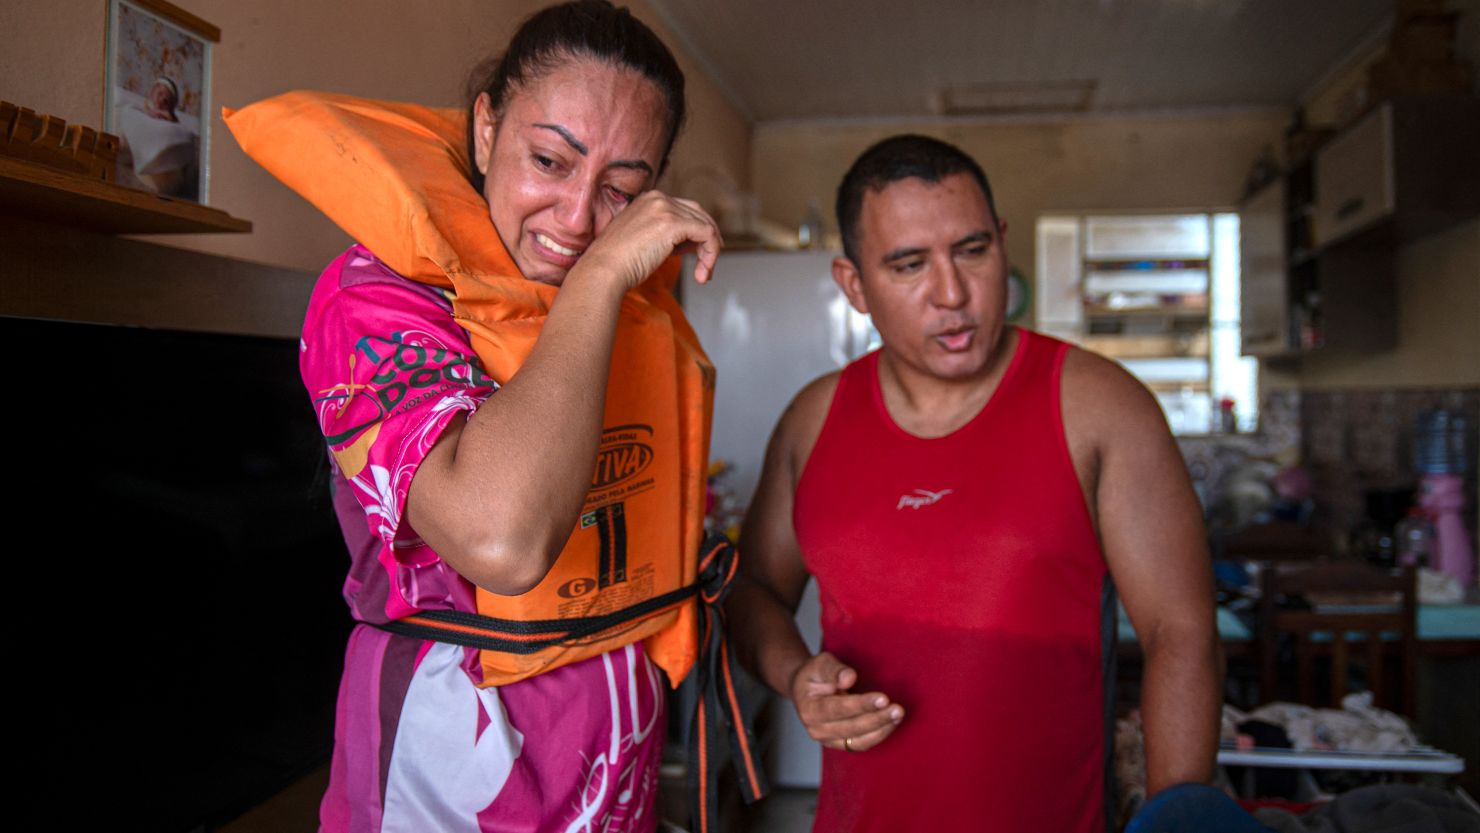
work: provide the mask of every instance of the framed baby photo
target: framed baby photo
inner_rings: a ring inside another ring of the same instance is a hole
[[[203,204],[208,203],[212,45],[220,40],[220,30],[165,0],[108,0],[108,21],[105,54],[105,130],[120,137],[116,176],[117,184]]]

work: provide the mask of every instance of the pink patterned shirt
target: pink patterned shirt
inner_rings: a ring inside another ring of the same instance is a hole
[[[482,675],[475,650],[395,636],[363,624],[351,634],[340,691],[330,785],[320,811],[323,831],[651,831],[656,825],[654,802],[663,738],[663,678],[637,644],[504,687],[477,688]],[[403,520],[407,491],[418,466],[449,422],[472,412],[498,388],[483,372],[444,292],[397,275],[361,246],[353,247],[326,268],[309,300],[299,366],[331,455],[335,506],[352,560],[343,593],[356,620],[381,623],[421,609],[476,610],[472,585],[444,563]]]

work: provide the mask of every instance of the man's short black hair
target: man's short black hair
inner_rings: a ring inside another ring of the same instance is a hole
[[[994,219],[997,215],[991,189],[986,176],[974,159],[953,145],[927,136],[908,134],[887,138],[871,146],[854,162],[839,186],[836,199],[836,213],[845,255],[857,265],[858,226],[864,194],[870,191],[880,191],[890,184],[908,178],[917,178],[932,184],[959,173],[969,173],[979,185]]]

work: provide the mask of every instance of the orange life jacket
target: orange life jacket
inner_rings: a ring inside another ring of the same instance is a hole
[[[679,263],[673,258],[622,300],[609,375],[601,442],[591,487],[567,545],[544,581],[526,594],[505,597],[477,589],[478,613],[510,624],[500,633],[483,623],[426,620],[430,626],[480,632],[508,650],[482,650],[483,685],[503,685],[645,638],[647,652],[677,686],[696,659],[698,622],[693,594],[592,633],[562,633],[560,622],[590,622],[617,611],[680,593],[698,580],[696,559],[703,537],[704,489],[713,397],[713,368],[672,294]],[[417,281],[454,290],[453,311],[488,374],[502,385],[515,375],[538,338],[557,288],[523,279],[492,226],[485,202],[468,181],[463,112],[299,91],[224,113],[226,123],[249,156],[305,198],[399,273]],[[557,642],[526,653],[521,644],[553,641]]]
[[[607,386],[602,435],[591,486],[570,538],[550,572],[534,589],[518,596],[503,596],[477,589],[478,612],[502,620],[580,620],[609,614],[693,585],[698,577],[696,558],[703,536],[704,490],[713,398],[713,369],[670,291],[678,263],[671,259],[659,272],[622,300]],[[503,385],[517,372],[537,339],[556,288],[518,278],[517,294],[507,280],[454,276],[454,315],[469,334],[486,373]],[[676,682],[682,679],[697,656],[695,603],[690,599],[587,636],[562,641],[531,654],[484,650],[481,654],[485,680],[513,681],[645,638],[648,655]]]

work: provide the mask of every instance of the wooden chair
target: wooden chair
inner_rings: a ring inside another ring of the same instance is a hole
[[[1416,709],[1416,585],[1414,569],[1385,570],[1354,561],[1323,561],[1309,564],[1268,564],[1261,575],[1262,594],[1259,613],[1260,690],[1263,701],[1276,699],[1280,653],[1284,637],[1294,642],[1296,701],[1305,705],[1338,707],[1347,690],[1353,659],[1362,661],[1368,688],[1377,706],[1414,718]],[[1328,702],[1317,700],[1316,657],[1329,657]],[[1396,663],[1397,685],[1390,684],[1389,660]],[[1281,605],[1303,598],[1305,607]]]
[[[1214,543],[1220,558],[1237,561],[1309,561],[1329,557],[1332,551],[1331,535],[1322,529],[1303,526],[1287,521],[1274,521],[1243,528]]]
[[[1302,525],[1289,521],[1271,521],[1251,525],[1216,538],[1211,543],[1216,557],[1230,561],[1248,563],[1287,562],[1310,563],[1330,557],[1333,548],[1331,534],[1324,529]],[[1248,645],[1239,642],[1237,647],[1247,649],[1247,653],[1235,652],[1225,645],[1226,667],[1225,671],[1226,697],[1241,708],[1255,708],[1260,699],[1269,700],[1268,686],[1262,683],[1258,651],[1259,643]]]

